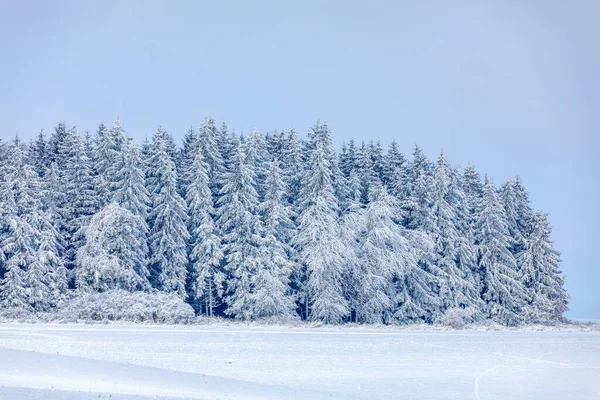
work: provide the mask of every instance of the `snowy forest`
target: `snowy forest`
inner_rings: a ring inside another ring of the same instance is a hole
[[[567,308],[568,297],[560,267],[560,255],[554,247],[547,213],[533,209],[522,181],[517,176],[497,186],[490,177],[483,177],[471,166],[451,166],[441,152],[435,161],[427,158],[418,146],[408,159],[393,141],[386,149],[377,141],[344,143],[336,153],[327,123],[317,122],[303,139],[293,130],[263,134],[255,130],[239,136],[208,116],[200,127],[188,130],[181,146],[162,128],[139,145],[127,135],[119,119],[110,126],[100,125],[95,132],[83,134],[61,122],[47,136],[42,132],[28,143],[19,139],[0,141],[0,314],[41,316],[61,310],[91,318],[111,307],[144,314],[146,305],[154,310],[148,320],[157,320],[156,313],[231,318],[239,320],[307,320],[331,324],[346,323],[392,324],[461,322],[466,324],[490,321],[504,325],[558,322]]]

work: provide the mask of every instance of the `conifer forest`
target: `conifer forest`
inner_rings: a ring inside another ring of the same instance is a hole
[[[240,136],[208,116],[199,128],[190,128],[180,144],[162,127],[140,144],[129,137],[120,120],[85,134],[61,121],[50,133],[41,132],[29,142],[17,138],[0,142],[0,314],[41,316],[61,309],[87,317],[119,304],[149,320],[158,320],[157,308],[167,322],[175,314],[251,320],[305,320],[331,324],[480,323],[490,321],[507,326],[535,323],[551,324],[562,320],[568,300],[560,267],[560,255],[553,245],[548,214],[531,206],[526,189],[519,176],[498,184],[469,166],[451,166],[442,153],[431,161],[418,146],[407,158],[394,141],[384,148],[377,140],[350,141],[335,147],[327,123],[317,122],[303,138],[293,130],[263,134],[256,130]],[[146,317],[144,306],[155,310]]]

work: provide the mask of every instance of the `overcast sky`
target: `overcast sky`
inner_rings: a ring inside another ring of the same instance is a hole
[[[240,133],[255,128],[264,131],[294,127],[302,134],[318,119],[329,122],[337,146],[352,137],[359,140],[380,139],[385,145],[395,138],[406,154],[418,143],[432,159],[442,148],[450,161],[463,165],[470,163],[500,184],[509,177],[519,173],[529,190],[534,207],[549,211],[557,248],[562,251],[563,268],[571,298],[571,317],[600,318],[599,182],[600,86],[600,2],[583,0],[571,2],[516,1],[300,1],[54,1],[0,0],[0,138],[12,138],[16,132],[28,140],[42,128],[49,133],[58,120],[92,132],[100,121],[111,123],[119,115],[128,134],[141,140],[161,125],[180,139],[191,124],[197,127],[208,113]]]

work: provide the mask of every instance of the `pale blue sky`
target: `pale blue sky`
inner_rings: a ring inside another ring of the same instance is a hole
[[[600,318],[599,212],[600,56],[600,3],[594,0],[560,1],[300,1],[62,1],[0,0],[0,137],[10,138],[18,131],[26,139],[44,128],[48,133],[59,119],[93,131],[100,121],[111,122],[119,114],[127,131],[136,138],[152,135],[159,123],[180,139],[191,123],[197,126],[208,113],[240,132],[255,128],[266,131],[294,126],[303,134],[318,118],[329,122],[337,145],[350,138],[389,141],[394,137],[407,154],[417,142],[433,158],[442,148],[453,163],[471,163],[482,173],[490,174],[498,183],[515,174],[521,174],[535,206],[550,213],[557,247],[562,251],[568,290],[572,295],[570,317]]]

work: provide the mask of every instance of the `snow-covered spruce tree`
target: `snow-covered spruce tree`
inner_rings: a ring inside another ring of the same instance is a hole
[[[143,229],[147,231],[146,221],[150,204],[150,197],[145,185],[145,177],[140,153],[136,144],[133,140],[128,139],[122,148],[120,165],[122,166],[114,178],[114,189],[112,201],[129,211],[140,219],[140,223]]]
[[[95,161],[95,138],[90,134],[88,130],[86,130],[84,135],[83,138],[83,145],[86,156],[92,165],[92,170],[95,175],[95,171],[96,172],[94,167]]]
[[[271,134],[269,132],[265,137],[265,147],[268,154],[268,160],[282,160],[285,142],[285,131],[278,132],[277,130]]]
[[[311,156],[309,166],[303,178],[300,205],[299,227],[294,242],[306,272],[307,290],[305,308],[305,318],[326,323],[341,323],[349,314],[349,310],[342,286],[343,248],[339,235],[338,218],[338,201],[335,196],[332,177],[334,169],[330,163],[336,160],[329,156],[333,151],[328,133],[317,126],[312,137],[316,145],[311,151]]]
[[[173,163],[176,158],[170,154],[175,154],[175,148],[170,149],[170,143],[172,144],[173,138],[160,126],[153,136],[151,142],[146,140],[143,144],[141,153],[142,161],[144,166],[146,181],[146,187],[151,196],[156,192],[159,185],[157,174],[161,171],[157,171],[154,164],[156,161],[159,150],[156,145],[160,140],[162,148],[162,151],[165,151]]]
[[[261,239],[260,235],[261,229],[257,211],[258,205],[258,197],[255,187],[255,172],[246,164],[247,156],[236,138],[231,153],[231,170],[225,174],[219,200],[218,219],[225,252],[225,269],[228,273],[227,282],[227,291],[225,300],[228,307],[224,313],[237,319],[248,320],[256,318],[254,314],[252,294],[252,277],[259,270],[261,261],[259,250]]]
[[[426,232],[432,232],[431,199],[433,183],[431,164],[419,147],[416,145],[413,154],[413,159],[410,164],[404,181],[399,183],[403,192],[401,199],[401,205],[405,213],[404,225],[410,229],[419,229]]]
[[[468,234],[472,241],[474,233],[472,232],[477,216],[478,207],[483,193],[483,187],[480,174],[470,164],[463,170],[463,177],[462,181],[463,191],[465,194],[468,211],[468,223],[469,230]]]
[[[286,186],[286,197],[288,204],[290,204],[294,210],[297,208],[301,187],[302,177],[304,170],[304,164],[303,159],[302,146],[297,134],[294,129],[291,129],[285,137],[282,151],[283,153],[281,161],[282,176]]]
[[[193,178],[192,168],[196,155],[199,150],[198,132],[191,126],[184,136],[183,141],[183,146],[180,150],[177,159],[176,165],[178,173],[179,179],[178,185],[180,194],[184,197],[188,186]]]
[[[151,201],[149,193],[146,189],[141,157],[137,146],[133,140],[128,139],[123,146],[121,153],[122,161],[121,160],[122,169],[118,171],[114,181],[114,190],[111,201],[132,214],[120,217],[127,221],[131,218],[137,220],[136,226],[131,234],[135,240],[128,244],[129,248],[122,252],[131,251],[135,259],[130,260],[134,266],[134,270],[140,278],[137,287],[144,290],[150,287],[148,280],[149,275],[148,268],[148,246],[147,242],[149,233],[147,221]],[[119,287],[127,289],[128,281]]]
[[[62,241],[60,233],[58,230],[63,226],[59,213],[59,209],[62,204],[64,204],[64,192],[61,183],[57,165],[54,161],[46,171],[44,178],[41,183],[41,190],[38,196],[41,198],[42,210],[46,212],[52,224],[59,235],[57,240]],[[62,254],[61,250],[58,254]]]
[[[506,325],[514,325],[523,321],[521,313],[531,296],[520,281],[516,262],[510,251],[510,238],[506,216],[499,194],[491,179],[486,178],[482,197],[479,204],[475,226],[475,243],[477,247],[477,255],[482,281],[482,298],[487,304],[486,310],[489,317],[499,323]]]
[[[148,279],[146,234],[145,229],[140,226],[140,218],[114,203],[110,203],[93,216],[89,225],[84,228],[85,245],[77,251],[76,287],[80,292],[103,292],[113,289],[122,289],[130,291],[150,289],[150,285]]]
[[[49,166],[50,158],[48,152],[48,146],[43,130],[40,130],[34,142],[30,145],[29,149],[30,157],[29,155],[30,163],[33,167],[40,177],[44,177],[45,173]]]
[[[367,204],[370,197],[369,193],[371,186],[376,184],[375,182],[379,180],[378,175],[375,170],[375,165],[372,156],[370,148],[363,142],[358,152],[357,167],[361,185],[361,201],[363,204]]]
[[[153,192],[153,177],[151,176],[152,172],[152,161],[153,157],[152,144],[146,136],[141,145],[140,151],[141,167],[144,174],[145,179],[144,180],[145,186],[150,196]]]
[[[397,198],[388,194],[384,186],[378,184],[372,194],[362,223],[359,256],[355,276],[359,278],[355,283],[357,296],[355,302],[363,315],[362,320],[372,322],[376,319],[377,321],[402,323],[431,322],[440,315],[441,305],[437,291],[437,277],[423,267],[424,261],[430,260],[434,245],[428,234],[420,230],[409,230],[403,227],[401,222],[404,218],[401,203]],[[369,287],[377,287],[377,297],[369,298],[371,289],[364,289],[362,280],[366,278]],[[389,276],[388,287],[382,284],[381,276]],[[389,308],[384,307],[389,299]],[[380,263],[384,268],[379,270]]]
[[[343,143],[341,152],[339,156],[339,163],[340,169],[344,176],[349,177],[352,171],[358,168],[358,156],[355,141],[351,138],[349,141],[347,146]]]
[[[470,223],[471,217],[469,211],[469,206],[467,196],[464,191],[464,185],[462,181],[462,172],[460,167],[456,167],[452,170],[451,179],[450,194],[455,215],[454,224],[458,233],[456,245],[456,261],[458,268],[466,273],[466,279],[475,285],[477,293],[481,294],[481,282],[477,262],[477,250],[472,238]],[[476,301],[480,304],[475,309],[480,311],[484,308],[482,303],[481,296]],[[486,316],[481,312],[477,312],[476,318],[483,318]],[[464,316],[465,312],[459,313]]]
[[[282,159],[280,163],[283,180],[285,184],[285,198],[291,210],[291,218],[294,223],[294,227],[297,227],[298,223],[300,200],[300,194],[305,167],[305,163],[303,149],[303,144],[293,127],[287,134],[283,140]],[[297,305],[303,305],[307,302],[305,300],[306,286],[305,275],[301,263],[297,262],[298,253],[294,251],[292,259],[294,262],[294,267],[290,276],[290,284],[291,290],[296,300]]]
[[[438,276],[432,274],[428,269],[424,268],[424,260],[428,260],[434,250],[434,244],[429,235],[419,230],[410,230],[403,228],[402,234],[406,241],[397,246],[406,248],[401,254],[407,254],[407,262],[394,279],[395,291],[393,320],[400,324],[417,323],[431,323],[439,320],[442,316],[442,303],[438,293],[439,291]]]
[[[165,146],[167,154],[169,155],[171,159],[175,162],[177,158],[177,145],[175,142],[174,138],[170,133],[165,130],[162,130],[163,137],[165,141]]]
[[[102,203],[108,200],[108,193],[106,192],[107,186],[104,180],[104,175],[103,170],[105,166],[102,160],[105,154],[99,150],[101,145],[108,130],[107,126],[103,123],[100,123],[94,135],[86,136],[84,139],[84,148],[88,159],[91,165],[91,173],[94,182],[98,205],[99,209],[103,205]]]
[[[96,132],[93,165],[95,178],[96,189],[100,197],[98,200],[101,206],[107,204],[111,198],[110,190],[113,177],[110,173],[111,169],[116,172],[112,167],[117,165],[117,160],[118,154],[112,133],[112,129],[110,129],[103,124],[100,124]]]
[[[395,192],[400,201],[401,208],[402,224],[407,229],[405,234],[412,247],[412,252],[422,272],[412,271],[415,275],[413,278],[399,282],[405,285],[400,287],[401,296],[399,302],[406,306],[400,306],[399,310],[406,310],[397,314],[408,322],[423,320],[430,323],[441,317],[443,308],[439,293],[444,280],[444,272],[436,263],[435,243],[432,238],[435,226],[432,210],[433,181],[432,164],[417,145],[413,153],[413,159],[405,171],[400,170],[399,180],[395,186]]]
[[[531,206],[528,193],[521,178],[517,176],[512,180],[514,185],[512,185],[516,202],[519,205],[517,209],[518,222],[518,226],[521,232],[525,235],[533,230],[532,221],[533,216],[532,214],[534,211]]]
[[[432,236],[435,243],[435,249],[436,257],[434,262],[442,271],[441,278],[440,297],[443,304],[444,310],[457,308],[465,310],[464,314],[472,321],[478,313],[481,306],[477,280],[473,277],[474,257],[471,246],[461,238],[461,220],[464,216],[461,212],[464,201],[464,195],[461,188],[457,183],[442,152],[438,157],[434,172],[434,184],[432,196],[432,214],[434,222]]]
[[[349,196],[347,200],[347,208],[341,213],[340,220],[340,240],[344,247],[343,251],[342,284],[350,312],[350,319],[355,322],[359,322],[357,311],[360,307],[359,302],[361,298],[359,294],[362,292],[361,282],[360,280],[362,263],[360,243],[364,235],[364,216],[365,206],[361,200],[361,184],[358,171],[359,170],[355,169],[350,172],[350,176],[347,179]]]
[[[371,141],[368,149],[372,162],[372,168],[375,175],[380,181],[383,179],[385,159],[384,161],[384,153],[379,138],[376,142]]]
[[[224,183],[220,181],[225,170],[224,163],[218,143],[220,136],[218,129],[216,127],[215,120],[211,117],[206,117],[198,132],[198,146],[204,157],[205,161],[208,165],[209,184],[213,195],[213,202],[217,199],[220,189]]]
[[[57,166],[54,161],[45,171],[40,190],[37,194],[41,207],[40,212],[36,214],[35,225],[40,232],[39,243],[35,258],[36,267],[44,271],[44,283],[48,285],[50,296],[46,301],[49,306],[53,307],[62,305],[68,296],[68,284],[67,271],[63,263],[64,245],[64,238],[58,230],[64,227],[60,213],[60,206],[64,204],[64,194]]]
[[[38,220],[36,224],[40,233],[39,238],[39,243],[33,260],[27,272],[26,279],[29,290],[28,295],[30,304],[37,310],[44,310],[50,307],[62,306],[69,296],[68,286],[67,271],[60,255],[62,251],[62,246],[60,242],[60,236],[58,232],[52,224],[52,213],[46,212],[37,214]]]
[[[409,264],[415,264],[407,247],[407,241],[401,234],[402,229],[395,221],[399,207],[397,199],[390,195],[381,183],[377,183],[371,187],[370,200],[360,221],[364,224],[359,228],[362,233],[359,246],[359,259],[356,265],[354,276],[355,280],[353,285],[356,289],[355,310],[357,322],[375,323],[388,322],[393,311],[392,304],[393,290],[392,279],[407,268]]]
[[[35,218],[35,213],[41,209],[41,205],[39,202],[39,193],[41,190],[41,182],[35,170],[29,163],[27,159],[27,148],[23,142],[17,136],[8,147],[7,152],[7,161],[2,167],[3,171],[2,175],[8,190],[11,190],[13,195],[17,214],[24,217],[28,223],[32,224]]]
[[[174,292],[183,298],[187,297],[185,285],[187,272],[186,267],[187,263],[186,242],[189,237],[186,225],[187,219],[186,204],[177,191],[177,175],[173,159],[168,152],[167,134],[160,127],[153,139],[152,148],[152,158],[150,168],[150,175],[152,179],[152,210],[149,217],[150,221],[150,233],[149,240],[151,256],[150,263],[151,278],[155,286],[166,292]]]
[[[224,121],[218,133],[217,146],[220,154],[223,161],[223,173],[227,171],[229,163],[230,155],[232,147],[232,137],[235,136],[232,132],[230,135],[227,125]]]
[[[0,304],[1,308],[13,308],[25,310],[31,309],[28,299],[28,295],[25,283],[25,270],[26,266],[33,258],[33,243],[29,240],[27,235],[33,235],[31,226],[23,219],[16,216],[8,211],[2,217],[3,221],[3,225],[9,225],[10,229],[2,228],[5,230],[0,243],[4,247],[3,254],[3,267],[4,271],[2,280],[0,282]]]
[[[214,308],[220,304],[223,293],[223,282],[225,277],[219,268],[223,257],[222,244],[214,221],[215,215],[209,181],[208,171],[209,167],[204,160],[203,153],[197,149],[195,158],[191,168],[189,169],[191,181],[187,187],[186,198],[189,216],[189,230],[191,237],[191,248],[189,258],[192,264],[192,284],[193,300],[206,315],[213,316]]]
[[[64,122],[58,123],[48,141],[47,147],[49,162],[55,162],[59,170],[64,170],[66,166],[66,152],[68,149],[68,147],[64,145],[68,135],[68,130]]]
[[[527,194],[519,178],[514,178],[506,181],[502,187],[500,193],[504,208],[507,220],[507,225],[511,239],[511,251],[514,257],[518,259],[521,252],[526,248],[526,237],[532,229],[531,224],[533,211],[530,206]]]
[[[64,258],[66,268],[72,270],[75,266],[76,251],[83,245],[83,238],[79,231],[88,224],[91,217],[98,209],[98,197],[95,188],[95,183],[91,174],[90,162],[87,158],[81,137],[73,127],[68,132],[64,142],[65,168],[60,173],[60,183],[63,189],[62,203],[58,206],[60,217],[64,224],[60,229],[63,237],[65,247]]]
[[[399,151],[396,141],[393,140],[390,144],[387,152],[384,158],[384,162],[382,176],[382,182],[388,187],[388,191],[392,192],[396,183],[396,180],[399,175],[404,167],[406,162],[404,155]]]
[[[305,146],[305,170],[311,168],[313,154],[319,144],[324,154],[323,155],[329,166],[331,183],[333,187],[335,195],[339,204],[339,208],[343,210],[347,208],[348,190],[347,183],[345,177],[341,171],[338,164],[338,158],[335,153],[331,137],[331,132],[326,122],[317,122],[311,129],[308,134],[308,140]]]
[[[265,192],[265,184],[267,172],[267,165],[269,157],[266,147],[266,142],[262,134],[256,130],[252,130],[243,143],[242,148],[246,158],[245,162],[254,171],[254,180],[259,200],[263,199]]]
[[[518,261],[520,268],[520,279],[523,284],[534,293],[530,305],[526,307],[527,322],[546,323],[560,321],[563,313],[567,310],[568,295],[564,287],[564,278],[559,268],[560,260],[560,255],[554,248],[550,237],[551,229],[547,220],[547,214],[542,212],[533,212],[530,217],[531,230],[525,242],[525,249],[520,253]]]
[[[293,251],[289,244],[293,234],[295,226],[291,218],[292,213],[284,198],[285,192],[278,161],[274,160],[270,165],[265,187],[265,198],[259,209],[263,219],[263,236],[260,249],[261,261],[259,269],[252,278],[252,285],[253,289],[252,298],[253,313],[255,317],[277,317],[290,318],[294,315],[295,305],[294,300],[290,293],[290,276],[295,267],[291,259]]]
[[[127,135],[118,117],[112,128],[104,130],[98,137],[98,141],[96,149],[95,160],[98,177],[99,192],[103,194],[104,198],[99,202],[102,206],[113,200],[114,193],[117,189],[117,181],[119,172],[123,169],[123,153],[127,144]]]
[[[40,206],[35,195],[37,188],[37,175],[33,168],[26,163],[26,151],[22,143],[17,137],[7,150],[7,162],[2,165],[2,181],[0,187],[0,248],[2,252],[2,261],[4,272],[0,285],[0,305],[5,308],[32,310],[26,273],[34,259],[39,233],[33,223]]]
[[[17,142],[11,152],[14,170],[8,175],[12,177],[12,188],[18,211],[31,227],[34,233],[31,238],[35,251],[28,262],[24,279],[28,303],[36,311],[44,311],[63,298],[67,290],[66,271],[58,257],[58,251],[60,247],[57,240],[58,234],[50,222],[53,215],[43,210],[42,204],[45,199],[45,192],[36,169],[36,165],[40,168],[44,168],[44,161],[36,158],[24,158],[24,149]],[[28,155],[32,155],[30,146]],[[40,139],[36,145],[41,146]]]

